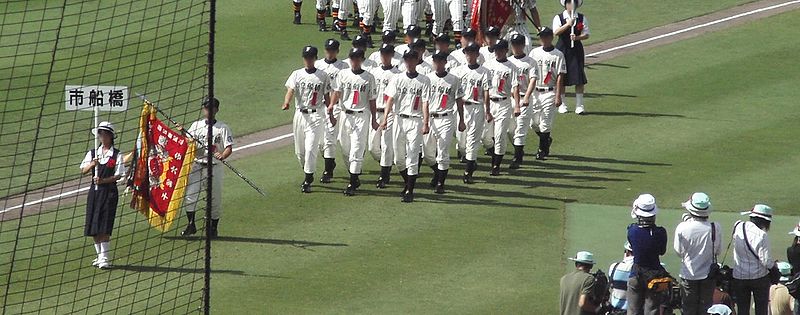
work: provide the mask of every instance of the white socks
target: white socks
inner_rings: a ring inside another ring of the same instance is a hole
[[[98,259],[108,259],[109,247],[110,247],[109,242],[101,242],[98,246],[97,244],[94,246],[99,247]]]
[[[584,94],[582,93],[576,93],[576,106],[582,106],[584,105],[583,98]]]
[[[96,251],[96,253],[98,256],[99,257],[101,250],[100,244],[95,242],[94,247]]]

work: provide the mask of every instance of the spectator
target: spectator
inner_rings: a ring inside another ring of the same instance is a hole
[[[711,307],[707,310],[707,314],[710,315],[735,315],[735,313],[733,313],[732,309],[727,306],[728,305],[720,304],[716,304]]]
[[[593,267],[595,263],[592,253],[585,251],[579,251],[574,258],[568,259],[575,262],[575,270],[563,276],[560,281],[560,315],[581,315],[596,314],[599,308],[598,305],[594,305],[590,299],[590,295],[594,288],[594,277],[589,273]]]
[[[787,248],[787,259],[789,263],[792,267],[791,274],[792,276],[798,274],[800,271],[800,222],[789,234],[794,236],[793,240],[792,245]],[[800,315],[800,300],[795,300],[794,304],[793,313],[795,315]]]
[[[624,247],[624,252],[622,261],[613,263],[609,268],[608,275],[610,281],[611,289],[610,302],[611,306],[614,311],[623,311],[627,310],[627,300],[626,296],[627,286],[633,264],[634,255],[631,246],[629,242],[625,242]]]
[[[649,194],[642,194],[634,201],[631,216],[638,221],[629,226],[627,231],[628,239],[635,254],[633,267],[628,283],[627,292],[628,314],[637,315],[657,315],[663,299],[662,295],[648,290],[647,283],[654,274],[667,274],[660,262],[660,256],[665,255],[667,244],[667,234],[664,228],[656,225],[656,215],[658,211],[655,198]]]
[[[781,274],[780,283],[771,286],[769,292],[769,313],[772,315],[792,315],[794,307],[795,300],[789,293],[787,288],[784,284],[790,280],[792,265],[786,262],[777,262],[778,268]]]
[[[676,228],[674,238],[674,249],[680,258],[682,263],[680,272],[682,304],[681,313],[685,315],[702,315],[707,309],[713,305],[713,293],[716,285],[715,280],[708,275],[713,264],[716,268],[716,257],[721,250],[721,230],[719,224],[709,222],[708,218],[711,211],[711,203],[707,194],[700,192],[692,194],[689,200],[682,204],[688,215],[684,215],[684,220]]]
[[[734,308],[735,304],[730,294],[728,293],[730,290],[729,288],[730,284],[723,280],[723,277],[716,280],[716,286],[713,292],[713,299],[712,297],[713,304],[723,304],[731,308],[731,314],[736,315]]]
[[[769,276],[769,270],[775,266],[775,262],[772,258],[770,252],[770,242],[767,234],[772,220],[773,209],[766,205],[756,204],[750,211],[742,212],[742,215],[749,215],[750,221],[737,221],[734,226],[733,231],[734,264],[733,273],[733,296],[737,305],[737,314],[742,315],[750,315],[751,295],[754,302],[756,315],[768,315],[770,281]]]

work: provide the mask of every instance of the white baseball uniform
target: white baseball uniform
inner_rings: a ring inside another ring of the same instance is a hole
[[[563,53],[554,47],[550,51],[546,51],[543,47],[537,47],[532,52],[532,58],[536,61],[536,66],[532,68],[529,73],[530,79],[536,81],[535,90],[529,92],[534,93],[530,100],[533,111],[531,127],[538,132],[551,132],[553,121],[557,107],[555,103],[555,92],[558,74],[566,74],[566,66]]]
[[[434,72],[427,75],[430,82],[430,87],[427,99],[429,114],[429,133],[424,135],[423,152],[424,159],[429,165],[438,164],[438,170],[449,170],[450,156],[449,151],[453,133],[457,129],[456,115],[457,111],[456,106],[457,101],[464,97],[464,92],[461,86],[461,79],[453,74],[447,73],[441,76]]]
[[[337,129],[336,126],[331,125],[328,112],[326,109],[325,114],[326,119],[325,126],[325,130],[321,147],[323,154],[323,158],[335,158]],[[315,61],[315,67],[329,75],[329,83],[334,80],[336,75],[340,70],[348,68],[347,64],[340,60],[330,61],[323,59]],[[333,115],[338,119],[339,115],[339,110],[335,106]]]
[[[461,49],[457,49],[451,52],[450,55],[451,56],[455,59],[459,66],[462,65],[468,65],[465,53],[463,52],[463,48]],[[478,57],[477,62],[478,64],[482,64],[486,61],[485,60],[483,55],[479,54]]]
[[[363,24],[369,26],[373,24],[374,15],[376,11],[378,4],[378,0],[357,0],[358,10]]]
[[[352,8],[353,4],[351,0],[331,0],[331,7],[334,9],[338,9],[338,15],[339,19],[343,20],[347,20],[349,16],[353,13]]]
[[[416,66],[416,71],[421,74],[425,75],[429,73],[433,72],[433,68],[432,64],[429,63],[423,60],[423,61]],[[398,69],[402,72],[406,72],[407,70],[405,63],[403,61],[398,67]]]
[[[380,51],[374,51],[368,58],[368,60],[374,63],[373,69],[375,67],[379,67],[382,63],[381,55]],[[395,51],[391,61],[392,65],[397,66],[402,63],[402,55],[399,53]]]
[[[422,142],[423,116],[423,97],[429,94],[430,81],[424,74],[418,73],[412,77],[407,73],[402,73],[393,77],[385,89],[384,93],[393,99],[393,112],[395,116],[394,135],[393,141],[395,157],[395,163],[400,171],[407,169],[409,176],[417,175],[419,171],[419,156]]]
[[[195,163],[188,177],[189,182],[186,188],[186,212],[196,212],[200,192],[205,185],[207,180],[207,165],[205,144],[208,143],[207,138],[207,125],[206,120],[200,120],[193,123],[187,132],[200,142],[196,146]],[[222,210],[221,204],[222,198],[222,186],[224,173],[221,162],[214,160],[211,164],[213,176],[212,177],[212,196],[211,219],[215,220],[220,218]],[[213,140],[210,146],[212,152],[222,153],[228,147],[234,145],[233,135],[229,127],[224,123],[218,120],[212,126],[212,132]]]
[[[453,56],[450,53],[447,58],[447,62],[445,66],[445,71],[450,72],[456,67],[460,65],[459,61]],[[423,59],[425,63],[430,64],[428,65],[433,65],[433,60],[432,55],[427,57]]]
[[[498,155],[504,155],[506,150],[506,134],[513,120],[513,105],[512,90],[518,86],[518,70],[510,60],[503,62],[493,59],[487,61],[484,65],[491,73],[491,83],[489,91],[490,99],[490,110],[493,117],[493,121],[488,123],[484,131],[483,144],[487,147],[494,147],[494,153]]]
[[[317,158],[324,131],[326,106],[325,99],[329,93],[330,79],[326,73],[318,69],[311,73],[304,69],[298,69],[291,74],[285,84],[286,88],[294,90],[294,101],[296,109],[293,120],[293,131],[296,155],[305,174],[314,174],[317,163]]]
[[[395,47],[395,52],[400,54],[401,56],[401,63],[400,63],[402,66],[402,55],[406,52],[410,50],[410,48],[408,44],[402,44]],[[424,58],[422,59],[432,55],[426,49],[422,57]]]
[[[392,166],[394,161],[393,142],[392,143],[393,135],[394,115],[390,112],[387,121],[385,130],[374,130],[370,128],[369,137],[368,149],[373,158],[378,161],[381,167],[388,167]],[[376,114],[379,124],[383,123],[385,108],[385,103],[388,97],[384,92],[391,79],[396,75],[401,73],[396,66],[386,68],[382,66],[371,69],[371,72],[375,78],[376,86],[376,94],[378,98],[376,104]]]
[[[372,68],[377,67],[379,62],[375,62],[371,60],[367,59],[365,59],[362,63],[362,69],[368,70]],[[350,69],[351,67],[350,58],[347,58],[342,61],[345,65],[345,69]]]
[[[434,17],[434,21],[433,28],[434,34],[441,34],[444,28],[445,22],[450,19],[453,27],[453,31],[458,32],[462,31],[463,27],[462,20],[463,19],[462,12],[464,4],[464,0],[426,0],[429,8]]]
[[[404,29],[408,29],[409,25],[417,25],[422,9],[421,3],[426,0],[394,0],[397,1],[402,1],[402,5],[401,9],[402,13],[403,25]]]
[[[381,0],[381,5],[383,9],[383,15],[384,19],[383,26],[383,31],[392,30],[392,31],[396,30],[396,24],[399,19],[401,15],[401,1],[395,0]]]
[[[527,134],[530,128],[530,124],[533,114],[532,106],[528,105],[526,106],[521,106],[521,112],[518,117],[514,117],[512,125],[513,127],[509,129],[510,137],[514,146],[525,146]],[[522,100],[526,93],[529,81],[528,75],[535,64],[535,60],[531,57],[527,55],[523,55],[520,59],[515,56],[509,57],[509,60],[516,66],[518,71],[517,73],[519,85],[519,90],[520,100]]]
[[[505,31],[505,39],[509,41],[514,33],[518,33],[524,36],[526,40],[525,53],[529,54],[532,49],[532,45],[533,45],[530,32],[527,26],[527,12],[536,6],[536,0],[526,0],[521,5],[517,4],[513,5],[515,20],[504,27]]]
[[[340,119],[337,123],[342,125],[339,129],[339,140],[344,158],[348,165],[350,174],[361,174],[364,154],[367,146],[367,139],[373,117],[369,105],[376,100],[376,86],[374,77],[369,71],[362,69],[360,73],[355,73],[352,69],[347,69],[339,72],[331,85],[333,91],[340,94],[339,103],[333,105],[341,108]]]
[[[490,88],[491,72],[483,66],[478,65],[474,69],[466,64],[455,68],[453,74],[461,79],[461,85],[464,92],[463,98],[464,104],[464,119],[466,126],[465,132],[457,132],[457,136],[461,152],[465,155],[466,159],[472,161],[476,160],[480,143],[486,120],[484,104],[484,98]]]

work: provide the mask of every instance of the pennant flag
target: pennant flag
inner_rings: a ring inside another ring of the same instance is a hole
[[[156,117],[156,110],[151,103],[145,102],[140,119],[139,132],[136,149],[134,151],[134,165],[132,175],[129,184],[133,191],[131,207],[145,215],[152,227],[162,232],[166,232],[179,213],[191,169],[194,159],[195,143],[179,132],[174,131]]]
[[[470,27],[478,32],[476,40],[479,42],[483,42],[483,31],[490,26],[493,26],[501,28],[507,24],[513,10],[510,1],[506,0],[472,0],[471,9],[472,15],[470,23]]]

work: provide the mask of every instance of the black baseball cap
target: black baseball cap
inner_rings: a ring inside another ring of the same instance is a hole
[[[214,98],[206,98],[203,102],[202,106],[204,107],[202,108],[208,108],[212,107],[215,108],[219,108],[220,103],[218,99]]]
[[[472,28],[468,28],[462,32],[462,35],[464,38],[473,39],[477,36],[477,32],[473,29]]]
[[[359,48],[352,48],[349,53],[349,58],[352,59],[357,58],[364,59],[365,57],[365,51]]]
[[[526,41],[526,39],[522,34],[518,33],[514,33],[511,37],[510,39],[510,43],[513,45],[524,45]]]
[[[552,29],[546,26],[541,28],[538,34],[538,36],[553,36],[554,34]]]
[[[432,58],[434,61],[439,60],[447,60],[449,53],[445,51],[439,50],[432,55]]]
[[[416,38],[409,44],[409,48],[415,49],[420,48],[425,48],[427,44],[426,41],[420,38]]]
[[[421,34],[421,29],[416,25],[409,25],[407,29],[406,30],[406,36],[408,36],[416,38],[420,36]]]
[[[367,39],[365,36],[361,35],[357,35],[353,40],[352,42],[352,46],[355,47],[366,47],[367,45]]]
[[[508,50],[509,46],[509,42],[504,39],[500,39],[493,47],[494,50],[501,49],[503,49]]]
[[[316,47],[312,46],[305,46],[302,51],[302,57],[305,58],[316,58],[318,54],[318,50]]]
[[[470,42],[463,48],[464,52],[477,52],[480,50],[480,46],[476,43],[474,42]]]
[[[437,36],[436,37],[434,41],[437,43],[450,43],[450,38],[446,33],[442,33]]]
[[[338,50],[340,45],[339,41],[338,41],[334,39],[329,39],[325,41],[325,45],[324,46],[326,50]]]
[[[382,34],[382,40],[385,41],[394,41],[396,38],[396,32],[392,30],[384,30]]]
[[[416,51],[412,50],[408,50],[410,51],[406,51],[403,55],[403,59],[409,59],[413,58],[415,59],[419,59],[419,55]]]
[[[499,37],[501,32],[500,28],[493,26],[491,26],[487,28],[485,33],[490,36],[497,37]]]
[[[381,54],[385,54],[394,53],[394,51],[395,47],[391,44],[383,44],[379,49],[379,50]]]

